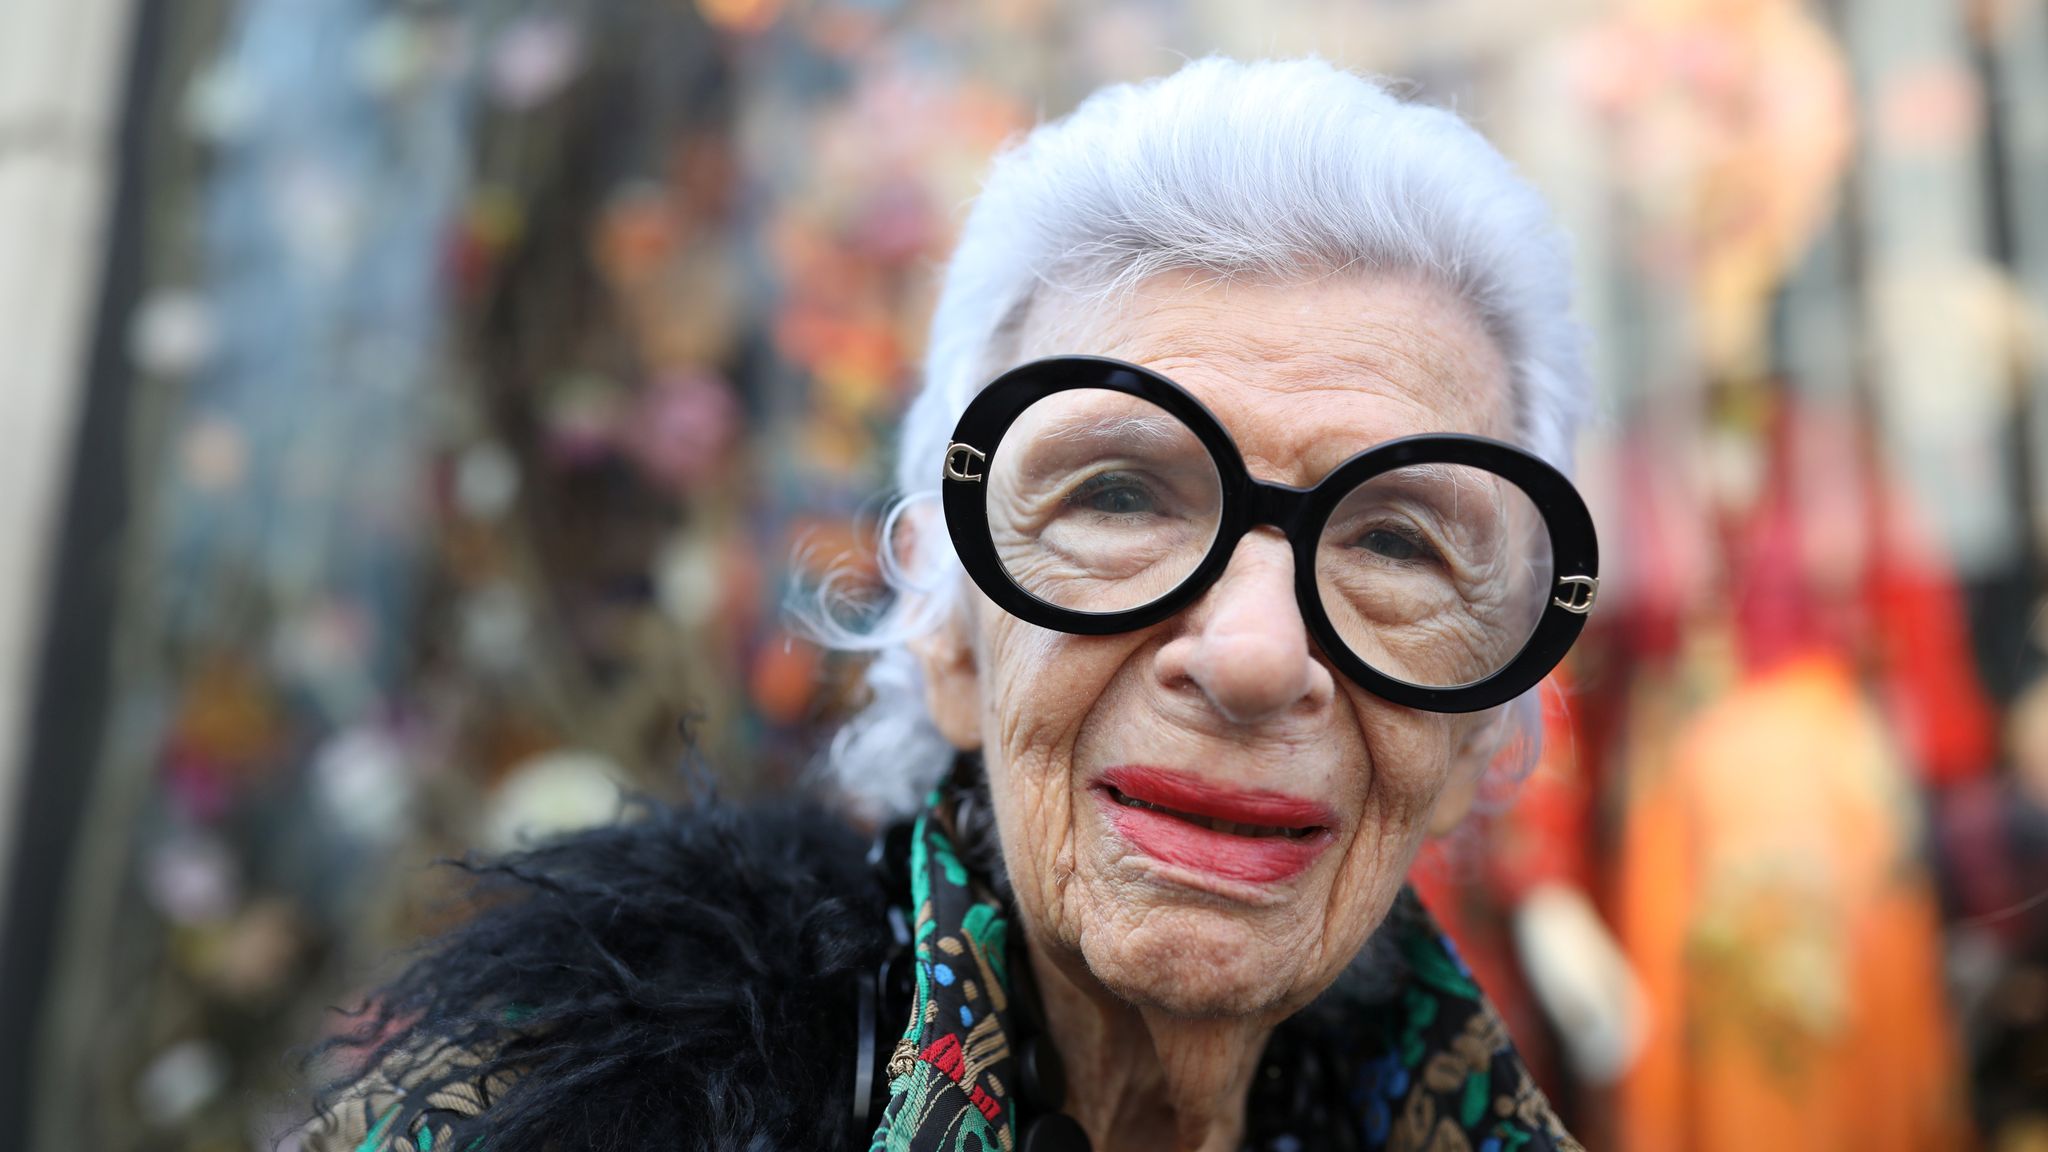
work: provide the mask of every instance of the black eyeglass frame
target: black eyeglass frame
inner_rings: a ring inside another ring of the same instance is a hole
[[[945,452],[942,498],[950,538],[967,573],[998,607],[1031,624],[1075,635],[1105,635],[1136,630],[1163,621],[1195,601],[1221,576],[1243,536],[1259,525],[1277,526],[1294,551],[1297,601],[1310,635],[1330,663],[1359,685],[1392,703],[1438,713],[1466,713],[1499,705],[1531,689],[1560,662],[1578,636],[1598,594],[1598,549],[1592,518],[1573,484],[1549,464],[1513,445],[1469,434],[1423,434],[1385,441],[1350,457],[1311,487],[1299,488],[1252,478],[1236,445],[1216,417],[1187,390],[1153,370],[1107,357],[1068,355],[1035,360],[1009,370],[987,385],[963,412]],[[1360,484],[1389,471],[1418,464],[1458,464],[1484,469],[1513,483],[1529,496],[1544,519],[1553,551],[1551,598],[1530,637],[1507,665],[1483,679],[1456,686],[1425,686],[1402,681],[1371,667],[1344,643],[1323,606],[1314,563],[1323,527],[1339,503]],[[1203,559],[1177,587],[1150,603],[1127,610],[1097,613],[1065,609],[1039,598],[1016,583],[1001,563],[987,517],[985,482],[1009,427],[1025,410],[1054,393],[1083,388],[1127,394],[1157,406],[1180,420],[1207,448],[1220,477],[1222,505],[1215,538]]]

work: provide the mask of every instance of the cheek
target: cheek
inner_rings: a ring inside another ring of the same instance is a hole
[[[1459,717],[1419,711],[1394,705],[1360,691],[1353,695],[1354,706],[1373,769],[1372,778],[1375,789],[1402,796],[1431,795],[1440,790],[1448,772],[1451,749],[1455,746]]]
[[[1405,875],[1406,860],[1399,855],[1418,845],[1430,822],[1432,811],[1450,783],[1455,753],[1467,718],[1414,711],[1368,696],[1356,705],[1371,768],[1362,839],[1372,842],[1359,845],[1383,867],[1397,867]]]
[[[1339,967],[1353,955],[1392,903],[1429,828],[1431,815],[1449,780],[1456,733],[1454,718],[1400,708],[1368,695],[1353,696],[1353,706],[1369,764],[1359,826],[1331,885],[1321,927],[1323,954]]]
[[[1020,622],[990,605],[981,614],[977,660],[983,670],[981,711],[984,746],[990,759],[1009,764],[1040,760],[1069,760],[1075,734],[1100,694],[1105,675],[1091,671],[1083,654],[1074,652],[1076,638]]]
[[[1101,688],[1068,651],[1076,638],[1023,623],[988,602],[980,606],[976,659],[981,669],[981,748],[999,832],[1014,881],[1051,874],[1052,858],[1067,852],[1067,783],[1073,774],[1073,745]]]
[[[1076,745],[1116,697],[1113,687],[1139,644],[1134,636],[1076,637],[1032,627],[987,604],[979,618],[977,654],[981,670],[983,751],[1000,841],[1014,891],[1029,918],[1057,932],[1063,930],[1057,892],[1075,865],[1074,777]]]

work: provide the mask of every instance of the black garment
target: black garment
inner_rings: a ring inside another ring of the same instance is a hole
[[[436,1148],[466,1149],[480,1137],[490,1152],[653,1149],[816,1150],[852,1147],[856,974],[873,972],[894,946],[880,878],[866,863],[866,839],[819,807],[797,804],[745,807],[714,803],[686,810],[650,805],[633,822],[578,834],[499,863],[476,866],[480,915],[437,942],[376,999],[353,1033],[354,1064],[387,1071],[381,1083],[336,1085],[307,1147],[352,1151],[370,1132],[410,1133],[421,1119],[454,1137]]]

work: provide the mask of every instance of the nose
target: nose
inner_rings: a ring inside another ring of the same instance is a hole
[[[1171,689],[1196,688],[1217,712],[1234,723],[1251,724],[1329,702],[1335,692],[1331,672],[1314,657],[1294,592],[1294,559],[1285,539],[1269,528],[1247,534],[1239,543],[1220,579],[1187,611],[1190,615],[1185,631],[1160,648],[1154,664],[1161,683]]]

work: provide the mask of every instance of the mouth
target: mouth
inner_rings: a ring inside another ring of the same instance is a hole
[[[1338,815],[1326,805],[1277,792],[1235,789],[1212,783],[1191,774],[1148,766],[1124,765],[1107,770],[1093,788],[1110,824],[1122,840],[1139,853],[1176,868],[1239,883],[1268,884],[1290,879],[1307,870],[1334,841]]]
[[[1320,830],[1320,825],[1290,826],[1240,822],[1178,810],[1133,797],[1112,786],[1104,785],[1112,802],[1124,807],[1157,813],[1223,834],[1255,838],[1280,837],[1295,840],[1303,839]]]

